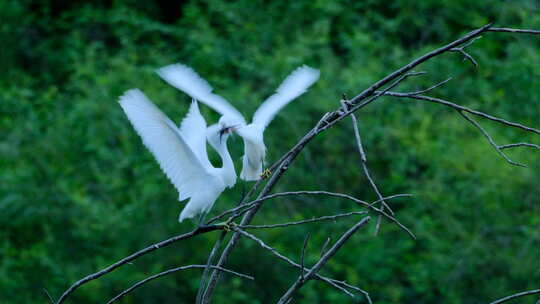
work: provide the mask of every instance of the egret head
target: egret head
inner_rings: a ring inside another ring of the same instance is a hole
[[[224,145],[227,141],[227,139],[230,135],[233,132],[234,128],[230,127],[223,128],[219,123],[209,126],[207,129],[206,134],[208,142],[216,149],[219,147]]]
[[[223,135],[227,134],[230,134],[235,131],[243,124],[236,119],[226,116],[222,116],[219,121],[218,123],[220,127],[219,133],[220,137],[220,139]]]

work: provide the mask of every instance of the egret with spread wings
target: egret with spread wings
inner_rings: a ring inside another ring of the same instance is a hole
[[[210,107],[221,114],[220,123],[230,126],[235,126],[235,131],[244,139],[244,148],[243,165],[240,177],[244,180],[250,181],[259,179],[261,175],[266,152],[263,136],[264,131],[278,112],[290,102],[305,92],[319,77],[319,71],[307,66],[299,67],[288,76],[278,88],[257,110],[253,116],[252,124],[247,124],[242,114],[223,98],[212,92],[212,87],[191,68],[181,64],[173,64],[157,70],[158,75],[170,84]]]
[[[233,163],[227,148],[227,139],[232,128],[218,124],[207,127],[206,122],[200,113],[197,102],[193,101],[187,115],[183,120],[179,128],[138,89],[133,89],[124,93],[120,98],[119,103],[136,131],[142,139],[143,143],[152,153],[167,177],[179,192],[179,201],[189,200],[179,216],[179,221],[201,214],[200,224],[216,200],[226,187],[232,187],[236,181],[236,174]],[[214,168],[208,158],[206,147],[207,140],[220,156],[223,164],[222,168]]]

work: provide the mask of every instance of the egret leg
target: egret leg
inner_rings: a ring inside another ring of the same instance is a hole
[[[273,171],[271,171],[267,168],[262,172],[261,177],[263,179],[265,179],[271,176],[272,172]]]

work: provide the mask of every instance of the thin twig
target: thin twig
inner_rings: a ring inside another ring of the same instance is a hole
[[[43,288],[43,290],[47,296],[50,302],[50,303],[54,304],[55,302],[49,293],[46,288]]]
[[[351,285],[344,281],[339,281],[334,279],[330,279],[331,281],[339,286],[340,285],[348,288],[360,293],[362,293],[367,300],[368,302],[368,304],[372,304],[372,301],[370,297],[368,292],[355,286]],[[316,276],[315,279],[318,279]]]
[[[345,213],[329,216],[325,216],[304,220],[292,222],[278,224],[266,225],[251,225],[239,226],[239,228],[244,229],[262,229],[277,228],[286,227],[290,226],[316,222],[321,221],[329,221],[344,217],[348,217],[354,215],[364,215],[368,212],[363,211],[361,212],[353,212]]]
[[[474,58],[469,54],[465,51],[465,48],[469,46],[477,40],[481,38],[481,36],[478,36],[468,42],[464,44],[459,47],[456,47],[449,50],[451,51],[460,53],[464,56],[464,60],[469,60],[476,68],[478,65],[478,64]]]
[[[540,130],[533,128],[517,123],[513,122],[497,117],[478,111],[457,104],[441,99],[428,96],[420,95],[409,95],[405,93],[387,92],[383,94],[388,96],[404,98],[408,98],[416,100],[427,101],[435,103],[444,105],[454,109],[466,112],[480,117],[494,121],[501,124],[516,128],[533,133],[540,134]]]
[[[367,158],[365,154],[365,150],[362,145],[361,138],[358,125],[358,122],[354,113],[352,113],[351,116],[353,127],[358,148],[361,157],[361,163],[364,174],[368,180],[370,185],[375,193],[376,193],[377,197],[381,202],[381,209],[383,212],[386,207],[392,216],[394,215],[393,211],[385,201],[382,195],[372,177],[369,171],[367,164]],[[383,215],[379,214],[375,228],[375,235],[377,235],[380,229],[380,225],[382,220],[382,216]]]
[[[354,112],[351,116],[353,123],[353,128],[357,145],[358,150],[360,154],[362,162],[364,163],[367,162],[367,156],[364,150],[358,127],[358,123],[355,115]]]
[[[463,111],[456,111],[465,119],[478,129],[484,136],[494,148],[509,164],[522,167],[526,167],[525,165],[513,161],[502,151],[489,134],[489,133],[482,128],[481,125],[472,118],[467,116]]]
[[[305,253],[308,243],[308,242],[310,238],[310,234],[309,232],[306,236],[306,239],[305,237],[304,242],[301,253],[301,266],[300,275],[303,279],[304,275],[305,267],[304,261]]]
[[[503,28],[498,28],[492,27],[488,29],[487,30],[487,31],[494,32],[506,32],[510,33],[527,34],[540,35],[540,31],[538,30],[523,29]]]
[[[389,91],[408,78],[414,76],[418,76],[425,75],[427,72],[417,72],[411,71],[397,77],[398,78],[382,91],[376,93],[367,100],[363,102],[358,104],[354,104],[352,100],[345,103],[341,105],[339,109],[333,113],[337,113],[338,117],[333,117],[329,114],[325,126],[321,127],[315,129],[317,134],[322,132],[331,127],[340,121],[344,118],[358,110],[366,106],[376,100],[386,92]],[[333,119],[329,122],[328,119]]]
[[[331,237],[327,237],[327,238],[321,249],[321,253],[320,255],[321,257],[325,254],[327,250],[327,246],[328,246],[331,240]]]
[[[188,265],[186,266],[176,267],[148,277],[138,282],[122,292],[107,302],[107,304],[110,304],[119,300],[125,296],[129,293],[148,282],[163,276],[176,272],[189,269],[200,268],[205,269],[208,265]],[[255,279],[251,276],[243,274],[227,269],[211,265],[209,267],[217,270],[238,276],[246,279],[253,280]]]
[[[530,295],[536,294],[540,294],[540,289],[535,289],[537,290],[533,290],[522,292],[505,297],[490,303],[491,304],[500,304],[508,301],[514,299],[525,296]]]
[[[447,83],[454,78],[450,77],[445,80],[438,83],[432,86],[422,90],[412,92],[408,92],[404,94],[411,95],[418,95],[426,93],[431,91],[437,88],[442,86]],[[382,93],[385,94],[387,93]]]
[[[535,148],[539,150],[540,150],[540,145],[524,142],[519,142],[521,143],[515,143],[503,145],[499,145],[498,148],[502,150],[505,149],[517,147],[521,147],[522,146]]]
[[[210,225],[206,226],[200,226],[190,232],[179,235],[160,242],[149,246],[126,257],[101,270],[101,271],[94,273],[83,278],[76,282],[67,289],[58,300],[56,303],[58,304],[63,303],[68,296],[72,293],[79,287],[84,284],[92,280],[94,280],[112,271],[117,268],[138,258],[148,253],[158,249],[164,247],[181,240],[187,239],[200,234],[216,230],[222,229],[222,226],[218,225]]]
[[[293,295],[297,291],[319,271],[335,254],[348,240],[356,231],[369,222],[370,217],[365,217],[355,225],[343,234],[336,242],[311,269],[306,275],[298,278],[281,298],[278,302],[278,304],[283,304],[287,302]]]

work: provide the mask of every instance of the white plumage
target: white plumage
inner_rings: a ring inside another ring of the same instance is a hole
[[[179,193],[179,201],[190,199],[179,216],[179,221],[206,213],[211,209],[215,201],[226,187],[232,187],[236,181],[236,175],[232,160],[227,149],[227,143],[228,134],[220,135],[221,126],[214,125],[207,128],[206,122],[200,113],[197,102],[194,100],[187,115],[182,121],[180,129],[164,114],[138,89],[133,89],[124,93],[120,98],[119,103],[136,131],[142,139],[143,143],[151,152],[168,178],[175,187]],[[206,145],[207,139],[222,158],[223,168],[214,168],[208,159]]]
[[[235,126],[237,133],[244,139],[244,148],[243,165],[240,177],[249,181],[259,179],[261,174],[266,152],[263,133],[266,128],[278,112],[290,102],[305,92],[318,79],[320,74],[318,70],[305,66],[299,67],[286,78],[273,95],[266,99],[255,113],[251,124],[247,124],[243,116],[222,97],[212,92],[212,87],[191,68],[181,64],[173,64],[157,70],[158,75],[171,85],[183,91],[192,97],[209,106],[222,115],[220,122],[227,126]]]

